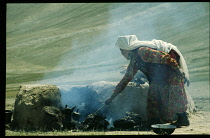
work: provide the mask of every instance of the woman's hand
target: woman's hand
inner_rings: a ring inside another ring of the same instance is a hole
[[[113,99],[111,97],[109,98],[105,101],[105,105],[109,105],[112,101]]]
[[[115,91],[114,92],[111,96],[112,97],[108,98],[105,102],[105,105],[109,105],[112,101],[119,93]]]

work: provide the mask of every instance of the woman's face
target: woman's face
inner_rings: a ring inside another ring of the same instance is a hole
[[[121,54],[128,60],[130,60],[130,55],[129,57],[130,50],[126,50],[120,49],[121,50]]]

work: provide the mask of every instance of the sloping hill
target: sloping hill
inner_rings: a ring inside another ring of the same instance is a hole
[[[209,81],[209,3],[200,2],[202,3],[64,3],[14,4],[7,4],[7,8],[6,55],[6,88],[7,96],[14,96],[12,92],[17,92],[19,85],[25,83],[47,83],[59,85],[64,84],[79,84],[90,83],[98,81],[119,81],[122,77],[121,70],[122,66],[129,63],[121,55],[119,50],[114,45],[119,35],[135,34],[139,39],[144,40],[160,39],[173,44],[179,48],[186,60],[189,69],[191,81],[195,82],[200,81]]]

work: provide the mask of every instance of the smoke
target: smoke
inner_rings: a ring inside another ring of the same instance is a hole
[[[77,85],[79,86],[72,85],[74,86],[66,86],[62,85],[64,86],[58,86],[59,89],[61,93],[61,101],[63,105],[69,105],[67,106],[71,108],[75,106],[76,106],[75,111],[78,110],[78,111],[81,115],[80,120],[82,121],[90,114],[95,112],[100,105],[101,104],[98,99],[99,99],[99,97],[96,92],[97,91],[92,90],[89,88],[85,86]]]
[[[62,56],[60,61],[56,67],[50,73],[46,74],[42,82],[38,83],[48,83],[58,85],[69,85],[88,84],[100,81],[119,81],[121,77],[120,70],[122,63],[126,61],[121,59],[123,59],[118,48],[114,46],[115,41],[111,40],[111,41],[107,38],[108,34],[103,32],[101,35],[95,36],[91,39],[87,40],[72,39],[70,46],[70,50],[68,51]],[[85,37],[81,39],[86,39]],[[57,74],[60,73],[60,75]]]

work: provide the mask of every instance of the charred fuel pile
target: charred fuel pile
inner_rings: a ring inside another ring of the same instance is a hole
[[[121,130],[126,131],[124,130],[131,131],[140,131],[146,130],[150,129],[146,127],[145,122],[146,121],[142,121],[142,117],[140,115],[133,112],[126,112],[126,115],[123,117],[119,119],[114,120],[113,123],[113,127],[108,128],[109,124],[110,125],[109,121],[107,121],[106,117],[103,116],[97,113],[90,114],[82,123],[81,121],[81,126],[79,129],[79,130],[86,131],[94,130],[97,131],[102,131],[107,130],[114,131],[118,130],[117,131]]]
[[[116,129],[120,129],[122,130],[126,129],[141,128],[142,124],[142,117],[138,114],[136,114],[132,112],[127,112],[125,117],[118,119],[113,122],[113,124]]]
[[[119,119],[114,120],[113,123],[113,127],[108,128],[109,124],[110,125],[109,121],[107,121],[106,117],[105,117],[102,115],[97,113],[89,114],[87,118],[82,122],[79,122],[80,126],[76,129],[83,131],[93,131],[91,130],[98,131],[104,131],[108,130],[112,131],[119,130],[128,130],[130,131],[135,130],[133,131],[140,130],[145,130],[149,129],[145,127],[144,122],[143,120],[142,122],[142,117],[138,114],[131,112],[127,112],[125,116]]]
[[[96,113],[88,115],[88,117],[84,120],[82,124],[83,124],[83,130],[107,130],[107,125],[108,127],[109,123],[106,119],[107,118],[103,116]]]

